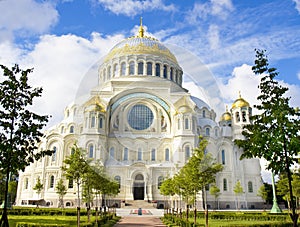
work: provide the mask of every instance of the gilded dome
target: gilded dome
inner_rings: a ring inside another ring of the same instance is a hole
[[[232,109],[237,108],[245,107],[249,107],[250,106],[248,102],[240,96],[242,95],[240,94],[239,93],[239,98],[236,100],[235,101],[232,105]]]
[[[144,29],[141,21],[141,24],[139,28],[139,33],[137,36],[133,36],[126,39],[122,41],[114,46],[106,57],[104,61],[106,62],[117,57],[125,56],[128,55],[147,54],[161,57],[165,57],[175,63],[178,64],[176,57],[172,54],[170,50],[156,39],[151,37],[145,36],[144,35]]]
[[[220,121],[230,121],[232,119],[231,115],[228,111],[228,107],[226,105],[226,112],[222,114],[221,119],[220,117]]]

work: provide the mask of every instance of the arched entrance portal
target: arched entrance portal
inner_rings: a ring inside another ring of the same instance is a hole
[[[144,200],[144,192],[145,187],[144,178],[142,174],[137,174],[135,177],[133,185],[133,196],[134,200]]]

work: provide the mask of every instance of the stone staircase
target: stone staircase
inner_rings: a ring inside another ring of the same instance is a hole
[[[150,203],[144,200],[132,200],[130,201],[126,201],[126,206],[125,206],[121,208],[130,209],[136,209],[140,208],[145,209],[156,209],[156,204]]]

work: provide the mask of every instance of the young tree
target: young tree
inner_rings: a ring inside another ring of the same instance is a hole
[[[80,226],[80,208],[81,204],[80,199],[80,186],[83,182],[84,177],[87,172],[88,172],[89,168],[89,164],[84,157],[83,152],[83,150],[79,148],[75,143],[72,148],[71,155],[64,160],[64,162],[66,165],[62,167],[62,169],[65,173],[66,178],[70,180],[74,180],[77,186],[77,226]]]
[[[244,192],[243,193],[243,188],[240,182],[241,181],[237,181],[234,187],[234,190],[233,190],[237,198],[237,208],[239,211],[240,207],[240,198],[239,198]]]
[[[260,104],[254,106],[260,113],[251,117],[252,124],[245,126],[243,132],[244,140],[237,140],[236,143],[239,147],[243,148],[244,152],[241,158],[251,158],[255,157],[267,159],[268,163],[267,169],[272,170],[276,174],[284,172],[287,174],[289,191],[289,198],[293,199],[292,179],[291,166],[297,162],[296,155],[299,153],[300,141],[299,133],[300,129],[300,113],[294,108],[289,105],[290,97],[285,97],[285,94],[288,90],[288,88],[282,86],[274,79],[278,74],[275,68],[269,68],[269,63],[264,51],[256,50],[256,56],[255,65],[252,67],[253,73],[262,75],[261,81],[259,86],[260,90],[260,94],[257,98],[260,102]],[[296,214],[295,204],[292,201],[291,205],[292,209],[291,217],[293,221],[293,225],[297,227],[298,214]]]
[[[59,198],[59,203],[58,207],[64,208],[64,203],[63,199],[67,192],[67,189],[62,178],[60,178],[56,185],[56,193],[58,194]]]
[[[37,181],[34,187],[32,187],[34,188],[32,189],[36,191],[38,195],[38,200],[40,197],[40,195],[42,191],[44,186],[41,182],[40,177],[38,177]],[[38,203],[40,202],[37,202],[37,207],[39,204]]]
[[[219,206],[217,204],[218,197],[219,197],[221,193],[220,194],[220,190],[214,183],[210,188],[209,190],[210,194],[214,196],[215,200],[215,210],[216,208],[219,209]]]
[[[46,115],[42,116],[35,113],[30,110],[30,107],[33,103],[33,99],[42,95],[42,88],[32,88],[28,83],[28,74],[32,72],[33,69],[21,70],[18,65],[14,65],[11,69],[1,64],[0,67],[3,72],[0,84],[0,169],[3,170],[6,180],[4,194],[4,207],[1,220],[0,221],[0,226],[9,226],[7,216],[7,210],[8,184],[11,174],[15,174],[20,170],[24,170],[26,166],[46,155],[51,155],[54,151],[37,151],[38,145],[43,134],[41,131],[48,121],[49,116]]]
[[[272,185],[268,184],[269,183],[264,183],[258,190],[258,191],[257,195],[261,197],[266,203],[267,204],[269,204],[272,200]]]

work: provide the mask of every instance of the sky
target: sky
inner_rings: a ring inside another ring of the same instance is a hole
[[[198,1],[182,0],[78,0],[0,0],[0,63],[10,67],[17,62],[23,69],[30,68],[35,68],[30,79],[33,85],[44,87],[43,96],[35,104],[35,108],[39,113],[53,115],[48,126],[58,123],[63,117],[63,109],[74,100],[82,81],[86,79],[89,71],[116,44],[125,38],[136,34],[142,16],[146,35],[151,35],[167,45],[179,47],[202,63],[211,74],[211,80],[217,85],[210,89],[209,94],[216,92],[221,95],[221,100],[216,107],[217,121],[227,105],[231,106],[232,102],[238,98],[238,91],[252,105],[257,103],[258,87],[260,77],[252,74],[251,68],[255,59],[255,49],[266,49],[271,68],[276,67],[280,73],[277,79],[285,86],[289,88],[288,94],[291,98],[291,105],[296,107],[300,105],[300,0],[202,0]],[[194,75],[194,79],[201,82],[200,75]],[[205,92],[206,87],[204,84],[201,89]]]

